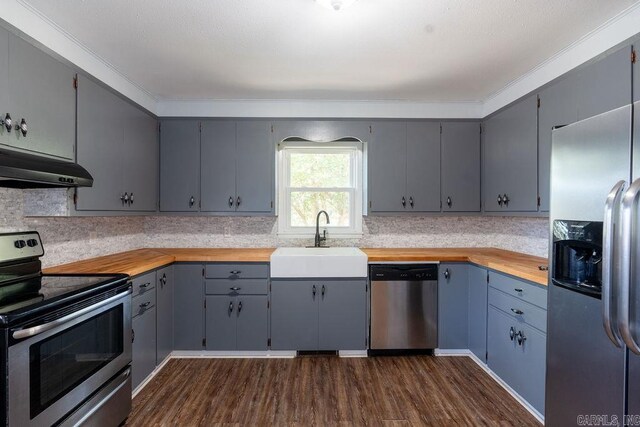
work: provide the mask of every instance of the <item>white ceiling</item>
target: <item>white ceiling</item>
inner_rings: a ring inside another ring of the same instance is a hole
[[[335,13],[307,0],[22,0],[143,89],[159,99],[217,99],[396,100],[438,102],[482,101],[637,2],[632,0],[358,0],[350,9]]]

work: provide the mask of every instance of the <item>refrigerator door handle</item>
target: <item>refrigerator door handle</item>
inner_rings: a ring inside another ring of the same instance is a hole
[[[640,355],[640,347],[633,337],[630,324],[630,304],[631,282],[635,281],[636,269],[633,262],[636,258],[638,239],[638,203],[640,196],[640,179],[636,179],[625,194],[622,201],[622,214],[621,235],[620,244],[621,248],[620,257],[620,272],[621,270],[617,312],[618,310],[618,326],[623,340],[629,349],[635,353]]]
[[[618,221],[622,197],[626,188],[626,181],[622,180],[615,184],[607,197],[605,205],[603,235],[603,250],[602,257],[603,261],[602,270],[602,303],[603,310],[602,315],[604,328],[607,335],[615,346],[621,348],[624,344],[619,332],[615,319],[616,315],[614,310],[617,308],[615,304],[613,287],[616,282],[614,278],[614,249],[619,241],[616,237],[615,233],[619,226]]]

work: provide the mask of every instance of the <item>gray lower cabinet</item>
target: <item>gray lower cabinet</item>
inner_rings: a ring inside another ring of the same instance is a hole
[[[200,198],[200,122],[196,120],[163,120],[160,125],[160,211],[169,212],[199,212]]]
[[[537,211],[537,199],[538,191],[537,176],[538,172],[537,161],[538,152],[537,135],[538,126],[537,113],[537,96],[534,95],[519,101],[486,120],[483,125],[483,155],[482,160],[483,204],[484,211],[491,212],[533,212]]]
[[[473,265],[469,265],[469,286],[468,331],[469,335],[468,340],[469,349],[477,358],[486,363],[487,343],[487,330],[488,286],[488,273],[486,269]]]
[[[173,341],[175,350],[203,350],[205,336],[204,333],[204,299],[203,264],[174,264],[174,330]]]
[[[366,299],[367,295],[366,280],[320,280],[304,279],[300,280],[273,280],[271,294],[271,350],[366,350]]]
[[[132,385],[134,389],[155,369],[156,363],[156,307],[151,308],[132,318]]]
[[[158,160],[157,121],[151,116],[87,77],[79,76],[77,100],[78,105],[77,122],[77,161],[93,175],[94,183],[91,188],[77,188],[76,210],[84,212],[89,211],[129,211],[152,212],[157,210]]]
[[[443,122],[441,138],[441,161],[442,211],[447,212],[480,212],[480,154],[481,150],[480,137],[480,124],[476,122]]]
[[[441,349],[467,349],[469,337],[468,324],[469,315],[468,312],[469,290],[469,271],[470,265],[461,263],[459,264],[448,264],[441,264],[439,268],[438,291],[438,347]]]
[[[264,295],[239,295],[235,296],[225,295],[207,295],[206,300],[206,349],[224,351],[236,350],[243,351],[263,351],[268,349],[268,297]]]
[[[11,146],[25,150],[38,152],[71,160],[74,160],[76,112],[76,93],[74,85],[75,71],[16,35],[9,34],[8,41],[8,103],[3,108],[10,112],[14,125],[14,129],[5,136]],[[20,125],[24,120],[26,132],[15,129],[16,125]]]
[[[159,364],[170,354],[173,349],[174,335],[174,294],[175,290],[174,275],[174,265],[157,270],[156,275],[156,302],[157,324],[157,350],[156,363]]]

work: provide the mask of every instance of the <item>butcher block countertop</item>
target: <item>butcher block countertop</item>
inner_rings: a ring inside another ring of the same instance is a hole
[[[70,263],[45,269],[44,273],[53,274],[78,273],[124,273],[133,276],[176,262],[269,262],[273,248],[188,248],[148,248],[129,251]],[[547,285],[547,271],[539,270],[539,266],[547,266],[548,259],[510,251],[492,248],[370,248],[363,249],[367,255],[370,263],[399,262],[469,262],[543,285]]]

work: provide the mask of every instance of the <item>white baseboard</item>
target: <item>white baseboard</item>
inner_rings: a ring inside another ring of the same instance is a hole
[[[434,355],[439,356],[469,356],[473,354],[470,350],[466,349],[435,349],[434,351]]]
[[[343,358],[352,357],[368,357],[368,355],[367,350],[339,350],[338,353],[339,357]]]
[[[468,352],[467,356],[469,357],[479,366],[487,373],[513,397],[529,412],[540,422],[544,425],[544,416],[539,412],[532,406],[521,396],[514,390],[510,386],[488,367],[488,365],[481,360],[471,351],[467,350]]]
[[[293,358],[297,356],[297,351],[173,351],[170,356],[172,358]]]

